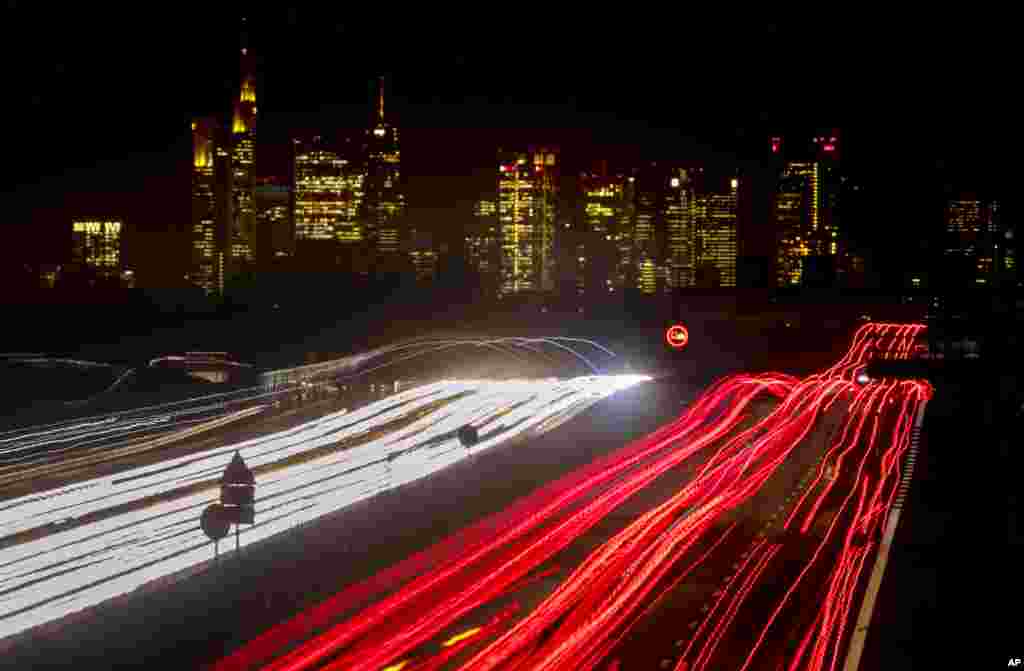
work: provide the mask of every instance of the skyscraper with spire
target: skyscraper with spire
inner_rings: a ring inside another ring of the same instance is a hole
[[[233,110],[231,128],[232,145],[231,152],[232,194],[234,218],[231,233],[231,256],[235,266],[252,262],[252,245],[255,223],[255,207],[254,200],[255,138],[257,115],[255,59],[249,46],[243,19],[243,29],[240,53],[240,82],[238,95],[233,102]]]
[[[385,79],[381,76],[379,83],[375,119],[367,134],[367,158],[364,194],[364,214],[365,228],[368,236],[376,240],[376,249],[379,254],[393,254],[400,251],[404,231],[400,230],[405,210],[405,204],[401,172],[400,149],[398,129],[389,123],[385,115]]]

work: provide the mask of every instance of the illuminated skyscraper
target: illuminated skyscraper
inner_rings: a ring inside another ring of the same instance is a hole
[[[400,146],[398,129],[387,121],[385,116],[384,77],[380,78],[375,122],[367,132],[367,154],[364,220],[368,236],[376,240],[377,251],[383,254],[392,254],[401,251],[401,238],[408,233],[398,230],[405,211],[405,201],[401,173]]]
[[[72,264],[80,269],[87,271],[96,277],[106,279],[120,278],[121,254],[121,238],[124,224],[120,219],[102,218],[77,219],[72,222]]]
[[[474,205],[474,226],[466,235],[466,256],[469,266],[479,274],[484,291],[488,294],[493,290],[497,291],[501,256],[501,241],[498,223],[497,204],[494,200],[481,200]]]
[[[635,244],[636,198],[635,180],[633,176],[619,175],[622,185],[623,192],[621,209],[618,215],[618,237],[616,243],[618,251],[618,261],[623,280],[623,289],[637,288],[639,275],[638,268],[638,251]]]
[[[434,243],[433,237],[429,232],[412,231],[409,252],[414,275],[417,283],[430,283],[436,279],[438,266],[438,253]]]
[[[501,294],[512,294],[527,291],[551,291],[554,287],[554,236],[557,213],[558,179],[557,150],[553,148],[532,148],[527,152],[509,152],[498,150],[498,214],[501,237],[501,274],[499,290]]]
[[[840,247],[841,229],[839,218],[842,179],[839,168],[840,142],[837,130],[814,137],[808,148],[794,158],[785,160],[779,174],[774,200],[773,217],[776,240],[775,267],[776,283],[780,286],[797,286],[803,283],[803,266],[814,257],[819,261],[830,260],[833,265],[842,254]],[[783,149],[781,138],[775,136],[772,140],[772,151],[781,157]]]
[[[723,193],[714,193],[707,191],[703,185],[695,194],[694,211],[695,248],[697,261],[697,286],[736,287],[737,237],[737,214],[739,179],[731,178],[727,190]]]
[[[230,192],[218,177],[223,170],[226,153],[220,142],[222,134],[215,117],[204,117],[193,120],[192,125],[193,149],[191,179],[191,225],[190,236],[191,258],[189,279],[209,293],[222,290],[226,246],[231,224],[229,203],[222,202]]]
[[[1012,233],[1009,237],[1001,219],[999,201],[978,199],[973,195],[947,200],[945,211],[945,228],[947,239],[945,255],[951,267],[968,275],[960,279],[977,286],[991,285],[1003,276],[1014,274],[1016,269],[1015,256],[1011,245]]]
[[[661,207],[664,194],[664,176],[656,164],[649,164],[628,178],[633,195],[633,212],[632,221],[636,287],[644,294],[653,294],[664,289],[664,256],[659,232],[663,214]]]
[[[633,276],[632,268],[634,252],[632,185],[624,175],[608,175],[606,162],[602,162],[597,170],[580,175],[579,198],[583,231],[604,240],[613,251],[609,276],[602,279],[602,290],[622,291]]]
[[[356,243],[365,240],[364,229],[358,217],[358,210],[363,197],[363,175],[351,159],[342,157],[338,152],[328,148],[320,136],[315,136],[311,141],[293,140],[294,153],[293,218],[296,241],[312,240]]]
[[[668,288],[675,289],[693,286],[695,277],[694,230],[693,225],[694,171],[680,168],[674,168],[669,171],[665,193],[664,216],[667,240],[667,248]]]
[[[220,293],[224,292],[226,279],[235,268],[232,260],[234,224],[237,220],[234,215],[234,201],[233,171],[229,140],[223,132],[218,132],[219,139],[214,154],[214,186],[216,249],[217,247],[215,288]]]
[[[254,188],[254,204],[257,234],[256,238],[261,243],[253,248],[261,251],[259,257],[264,260],[276,257],[289,255],[294,252],[291,221],[290,188],[285,181],[264,178]]]
[[[774,224],[777,242],[776,257],[776,281],[779,286],[797,286],[801,285],[803,259],[812,254],[812,243],[820,224],[820,165],[816,162],[803,162],[791,161],[786,163],[777,183],[774,207]]]
[[[814,255],[831,258],[833,265],[844,250],[840,248],[843,232],[840,217],[843,203],[841,196],[845,179],[840,170],[840,139],[838,129],[828,133],[819,135],[814,138],[814,152],[819,164],[820,176],[819,192],[820,224],[812,237]]]
[[[233,217],[230,246],[232,260],[240,265],[253,261],[252,242],[255,226],[254,181],[256,123],[257,119],[255,67],[253,54],[243,40],[240,59],[241,80],[238,95],[234,101],[231,130],[232,141],[231,154]]]

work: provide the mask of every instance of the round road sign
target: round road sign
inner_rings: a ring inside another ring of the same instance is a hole
[[[227,536],[230,529],[230,521],[227,512],[223,506],[219,504],[212,504],[205,509],[201,516],[201,526],[205,534],[212,540],[219,540]]]
[[[666,333],[666,340],[669,345],[675,349],[679,349],[685,346],[688,342],[689,338],[687,329],[684,326],[677,324],[670,327]]]

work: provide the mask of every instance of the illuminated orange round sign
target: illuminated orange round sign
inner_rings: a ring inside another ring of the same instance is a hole
[[[689,337],[687,329],[683,326],[678,324],[670,327],[666,333],[666,339],[669,346],[679,349],[685,346],[688,342]]]

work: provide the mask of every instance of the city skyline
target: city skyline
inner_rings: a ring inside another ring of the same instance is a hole
[[[802,106],[800,114],[767,111],[781,99],[764,96],[758,108],[711,121],[724,102],[686,111],[676,129],[667,122],[674,108],[664,109],[665,91],[649,86],[660,70],[638,72],[626,88],[638,94],[607,99],[604,113],[594,112],[594,76],[583,75],[560,91],[552,74],[539,75],[525,95],[481,85],[482,51],[453,58],[461,66],[439,71],[428,87],[409,70],[393,74],[388,110],[403,135],[402,173],[406,182],[405,203],[410,219],[438,238],[457,236],[472,221],[472,206],[488,188],[495,147],[553,143],[561,146],[563,174],[571,174],[595,160],[610,160],[617,170],[625,170],[652,159],[693,161],[714,167],[733,166],[741,173],[767,169],[762,153],[765,135],[785,126],[807,132],[811,121],[837,117],[827,97]],[[91,169],[65,169],[66,176],[16,190],[12,211],[14,225],[25,224],[26,250],[43,262],[70,218],[84,212],[110,209],[110,200],[133,229],[157,231],[183,225],[182,211],[168,196],[179,191],[183,174],[180,162],[168,160],[171,152],[150,152],[139,158],[97,162]],[[282,84],[294,73],[303,84],[314,80],[323,67],[313,60],[305,72],[294,70],[297,56],[285,57],[281,44],[274,44],[264,17],[256,22],[254,42],[267,41],[268,50],[257,49],[255,89],[269,90],[267,103],[260,102],[260,134],[250,175],[238,174],[243,180],[286,173],[292,138],[311,133],[356,138],[367,130],[364,121],[375,102],[378,73],[394,68],[393,58],[365,58],[366,74],[344,73],[329,89]],[[904,134],[905,144],[896,144],[900,129],[880,124],[876,115],[842,127],[847,153],[845,161],[877,199],[891,199],[886,215],[900,222],[895,234],[890,221],[861,221],[846,232],[863,247],[874,248],[877,256],[899,257],[898,249],[935,233],[935,217],[917,212],[911,217],[909,203],[922,203],[941,214],[944,188],[986,190],[985,177],[962,181],[942,174],[943,158],[918,152],[928,133]],[[233,39],[225,17],[218,45],[202,58],[203,68],[192,73],[198,86],[187,111],[208,110],[235,117],[239,87],[238,60],[224,57]],[[165,114],[146,117],[153,133],[135,134],[142,149],[167,136]],[[49,206],[30,194],[64,183],[62,203]],[[901,159],[902,170],[873,153],[886,146]],[[947,138],[932,145],[964,160]],[[317,54],[347,48],[327,42],[318,46]],[[155,196],[170,205],[155,212],[149,206]],[[281,99],[281,91],[300,91],[302,95]],[[252,225],[255,212],[247,211],[243,227]],[[123,154],[114,141],[107,156]],[[643,109],[648,110],[648,123],[636,121]],[[288,24],[311,30],[310,24],[299,20]],[[994,167],[982,162],[978,172],[992,172]],[[1000,193],[1002,185],[995,181],[988,188]],[[33,173],[27,169],[18,175],[27,181]],[[320,112],[304,111],[320,102]],[[234,16],[234,35],[238,35],[238,16]],[[175,148],[185,140],[179,133]],[[945,161],[948,170],[958,161]]]

